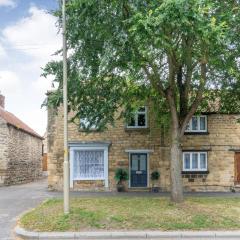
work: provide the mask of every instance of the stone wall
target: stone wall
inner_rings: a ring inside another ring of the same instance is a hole
[[[86,133],[79,131],[79,126],[73,124],[69,124],[69,141],[110,141],[111,145],[109,149],[109,184],[110,190],[115,190],[114,170],[118,167],[129,168],[129,155],[124,151],[127,149],[145,149],[154,150],[149,155],[149,176],[153,170],[157,170],[161,173],[159,184],[163,191],[168,191],[170,187],[170,162],[168,137],[168,133],[163,131],[161,127],[155,125],[154,114],[149,110],[149,127],[146,129],[126,129],[123,119],[117,121],[114,128],[110,127],[107,131]],[[234,184],[234,152],[228,150],[233,147],[240,148],[240,125],[237,124],[237,115],[224,115],[212,114],[208,116],[208,125],[209,135],[185,135],[183,143],[183,150],[208,150],[208,162],[209,174],[205,175],[183,174],[184,189],[187,191],[215,191],[224,190],[229,191],[230,187]],[[49,188],[60,190],[62,189],[63,175],[63,120],[62,109],[59,110],[59,114],[50,109],[48,119],[48,178]],[[74,190],[103,190],[104,182],[86,181],[78,181],[74,183]]]
[[[9,142],[8,134],[8,130],[6,122],[4,121],[0,118],[0,186],[4,185],[5,180],[7,176],[8,155],[8,140]]]
[[[42,140],[22,131],[17,129],[11,125],[7,125],[8,136],[7,153],[7,168],[6,170],[7,174],[5,178],[4,183],[6,185],[18,184],[31,182],[38,179],[42,176]]]
[[[200,174],[184,175],[183,181],[186,190],[213,191],[229,190],[230,187],[234,185],[234,151],[228,151],[234,149],[240,149],[240,125],[237,121],[239,117],[238,115],[225,115],[213,114],[208,116],[208,130],[209,134],[205,135],[185,135],[183,145],[183,149],[188,150],[208,150],[208,166],[209,174],[205,175]]]
[[[160,142],[160,129],[151,127],[152,123],[150,120],[148,129],[136,130],[125,129],[124,121],[118,120],[115,128],[110,127],[108,131],[100,132],[85,133],[80,131],[78,126],[74,124],[69,124],[69,141],[110,141],[111,145],[109,149],[109,185],[111,190],[115,188],[114,172],[117,167],[123,167],[128,168],[128,154],[124,151],[127,149],[154,149]],[[49,110],[48,125],[48,174],[49,188],[61,190],[62,189],[63,175],[63,121],[62,108],[57,116],[53,110]],[[84,182],[80,183],[76,181],[75,185],[80,187],[75,188],[89,189],[91,185],[95,190],[100,189],[104,185],[94,181],[90,182]],[[156,166],[159,159],[157,152],[154,152],[151,157],[151,164]]]

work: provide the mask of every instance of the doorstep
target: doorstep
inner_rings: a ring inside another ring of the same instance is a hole
[[[149,187],[130,187],[132,188],[128,188],[127,191],[128,192],[151,192],[151,188]]]
[[[91,232],[34,232],[28,231],[18,226],[15,229],[16,238],[17,237],[24,240],[29,239],[48,240],[55,239],[61,240],[65,239],[72,240],[103,239],[163,239],[191,239],[191,238],[195,240],[200,239],[240,239],[240,231],[176,231],[172,232],[156,231],[131,231],[123,232],[125,231]]]

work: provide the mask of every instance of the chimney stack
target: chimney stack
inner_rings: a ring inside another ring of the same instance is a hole
[[[4,110],[5,106],[5,96],[3,96],[0,92],[0,108],[1,106]]]

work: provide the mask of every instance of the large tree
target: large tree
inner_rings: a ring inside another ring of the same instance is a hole
[[[160,116],[167,116],[170,121],[170,128],[171,142],[170,146],[171,160],[171,199],[176,202],[181,202],[183,199],[181,173],[181,142],[187,125],[192,116],[197,112],[206,111],[211,101],[217,100],[217,110],[223,112],[239,112],[240,106],[239,95],[233,95],[232,91],[239,92],[239,70],[240,34],[240,5],[238,0],[105,0],[69,0],[67,4],[67,44],[70,54],[68,61],[69,91],[69,110],[74,110],[76,118],[88,118],[90,128],[93,124],[104,130],[109,124],[114,124],[116,110],[122,109],[121,115],[128,119],[133,111],[139,106],[147,102],[151,103],[156,112],[161,113]],[[58,90],[49,97],[47,104],[57,106],[62,102],[62,62],[49,62],[44,70],[44,75],[52,74],[59,85]],[[61,28],[61,19],[58,24]]]

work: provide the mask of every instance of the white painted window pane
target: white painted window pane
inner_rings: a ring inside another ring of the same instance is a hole
[[[103,179],[104,177],[104,151],[102,150],[95,150],[97,151],[91,150],[78,150],[74,152],[74,160],[73,167],[74,169],[73,174],[73,178],[76,179]]]
[[[184,168],[186,169],[190,169],[190,154],[186,154],[188,153],[184,154]]]
[[[129,121],[127,125],[129,127],[146,127],[147,125],[147,118],[146,107],[140,107],[137,112],[136,111],[133,117],[132,115],[132,117]]]
[[[146,126],[146,115],[144,114],[138,114],[138,126],[142,126],[140,127]]]
[[[147,166],[146,155],[140,155],[140,171],[146,171],[147,170]]]
[[[138,156],[136,155],[132,155],[132,170],[134,171],[138,171]]]
[[[89,128],[89,127],[90,125],[90,121],[89,123],[88,119],[84,118],[81,118],[80,121],[81,125],[84,125],[85,128]],[[94,123],[90,128],[91,129],[96,129],[96,125]]]
[[[200,153],[200,168],[202,169],[206,169],[207,167],[206,158],[206,154],[204,153]]]
[[[196,117],[192,117],[192,130],[198,130],[198,118]]]
[[[138,155],[136,154],[132,154],[132,160],[138,161]]]
[[[204,117],[200,117],[200,130],[206,130],[206,118]]]
[[[134,117],[132,117],[129,122],[128,125],[128,126],[132,126],[132,127],[136,126],[136,122]]]
[[[192,156],[192,169],[198,169],[198,154],[197,153],[193,153]]]

